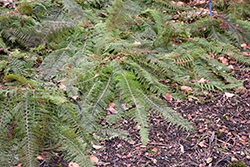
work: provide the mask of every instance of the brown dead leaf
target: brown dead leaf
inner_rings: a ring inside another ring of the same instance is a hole
[[[244,42],[242,45],[241,43],[241,47],[245,50],[246,50],[247,46]]]
[[[71,162],[68,164],[68,167],[80,167],[77,163]]]
[[[179,6],[184,6],[184,3],[180,1],[175,4]]]
[[[224,57],[220,57],[218,58],[220,61],[221,62],[225,65],[228,65],[228,59]]]
[[[247,139],[247,136],[242,136],[242,139],[245,140]]]
[[[114,108],[115,104],[114,103],[110,103],[109,106],[109,108]]]
[[[127,156],[127,158],[131,158],[133,156],[129,153]]]
[[[182,153],[186,152],[184,150],[184,146],[180,144],[180,148],[181,152]]]
[[[167,94],[163,97],[169,102],[172,102],[172,95],[171,94]]]
[[[136,47],[141,45],[141,42],[134,41],[136,42],[133,43]]]
[[[234,161],[238,161],[238,159],[233,156],[231,158],[232,163]]]
[[[172,87],[175,87],[179,85],[176,83],[171,84]]]
[[[212,162],[213,158],[210,157],[206,159],[206,163],[208,164]]]
[[[250,53],[245,52],[241,52],[246,56],[249,56],[250,54]]]
[[[37,155],[37,159],[44,161],[46,159],[45,156],[43,156],[39,155],[38,157]]]
[[[100,149],[102,149],[104,147],[99,145],[94,145],[94,143],[92,147],[97,150]]]
[[[234,69],[233,65],[229,65],[228,67],[232,70]]]
[[[152,159],[152,161],[155,165],[157,162],[157,160],[156,159]]]
[[[153,148],[152,151],[156,153],[157,153],[158,149],[157,148]]]
[[[67,87],[62,83],[61,84],[60,82],[59,87],[65,91],[66,91]]]
[[[123,157],[121,155],[117,153],[116,156],[120,158]]]
[[[192,88],[187,86],[181,86],[181,90],[185,92],[190,91],[192,91]]]
[[[199,146],[204,147],[206,148],[207,146],[205,143],[207,142],[204,140],[202,141],[198,144]]]
[[[210,80],[206,80],[203,78],[202,78],[197,82],[199,83],[203,83],[204,84],[210,82]]]
[[[226,92],[225,91],[225,96],[228,98],[230,98],[234,96],[235,94],[230,93]]]
[[[119,112],[117,111],[113,108],[107,108],[107,111],[109,111],[113,114],[117,114]]]
[[[95,163],[98,163],[99,160],[98,159],[96,156],[90,156],[90,160]],[[77,167],[80,165],[76,166]]]

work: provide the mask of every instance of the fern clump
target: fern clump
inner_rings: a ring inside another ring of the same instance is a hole
[[[76,162],[82,166],[92,166],[88,154],[94,144],[102,140],[108,140],[115,137],[119,137],[125,140],[130,140],[126,131],[109,127],[124,118],[132,118],[138,126],[142,144],[147,145],[150,128],[149,123],[149,113],[155,112],[161,115],[168,121],[180,128],[189,131],[193,130],[192,124],[176,112],[168,107],[166,101],[178,100],[184,100],[187,94],[194,96],[205,91],[226,91],[239,87],[243,84],[233,77],[231,69],[226,65],[220,62],[219,57],[226,55],[248,67],[250,63],[249,59],[241,51],[241,43],[249,43],[249,22],[230,16],[230,20],[222,15],[216,15],[211,19],[204,14],[199,18],[195,17],[199,9],[193,11],[187,6],[181,6],[157,0],[148,2],[123,0],[105,1],[84,1],[64,0],[60,2],[22,3],[13,11],[5,8],[0,14],[0,59],[0,77],[1,81],[0,98],[0,123],[1,135],[0,139],[1,157],[3,157],[2,166],[14,166],[20,163],[26,166],[38,166],[38,161],[36,157],[44,152],[61,152],[66,160]],[[180,88],[187,87],[190,88],[185,92]],[[171,99],[167,99],[165,95],[171,95]],[[106,125],[102,125],[101,121],[106,121]],[[185,20],[180,18],[185,15]]]

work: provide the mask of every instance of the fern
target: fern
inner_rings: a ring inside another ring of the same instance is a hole
[[[114,124],[125,118],[132,118],[139,130],[142,144],[147,145],[150,130],[149,121],[149,115],[153,112],[160,114],[169,122],[181,129],[192,131],[192,124],[183,118],[176,112],[167,106],[164,98],[165,94],[171,94],[174,100],[186,100],[185,93],[180,90],[181,86],[190,86],[194,92],[188,92],[191,96],[195,96],[204,90],[211,92],[227,91],[239,88],[243,84],[233,77],[233,71],[218,60],[224,54],[249,68],[250,59],[242,53],[241,43],[249,43],[249,21],[240,20],[233,14],[228,14],[234,4],[236,8],[235,13],[240,13],[241,5],[249,3],[235,4],[231,3],[222,8],[218,4],[217,8],[225,10],[209,19],[205,13],[198,17],[200,11],[187,6],[179,6],[167,1],[124,1],[120,0],[108,1],[99,1],[63,0],[61,5],[56,1],[51,2],[33,1],[22,4],[13,11],[6,9],[0,11],[0,47],[1,51],[0,72],[1,85],[0,94],[0,146],[1,166],[15,166],[20,163],[26,166],[38,166],[38,161],[36,157],[44,151],[49,152],[48,161],[55,156],[54,152],[61,152],[66,160],[75,162],[82,166],[93,166],[89,159],[89,154],[93,144],[97,144],[101,140],[109,140],[116,137],[129,141],[129,134],[119,128],[109,128]],[[248,17],[248,9],[243,6],[241,16]],[[199,83],[202,78],[208,82]],[[106,120],[106,125],[99,124]],[[110,109],[110,103],[115,106]]]

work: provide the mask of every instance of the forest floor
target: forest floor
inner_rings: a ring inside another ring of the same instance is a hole
[[[232,61],[230,62],[237,70],[233,73],[237,79],[243,81],[244,90],[238,93],[234,92],[214,93],[209,96],[211,102],[199,103],[192,99],[185,101],[176,101],[168,102],[169,106],[193,124],[196,130],[190,133],[172,126],[172,124],[164,120],[162,115],[150,114],[150,122],[151,130],[149,136],[149,141],[147,146],[143,146],[140,140],[139,130],[136,127],[135,123],[131,120],[126,119],[113,125],[129,132],[132,142],[129,143],[118,138],[113,139],[109,141],[103,141],[103,150],[92,151],[91,154],[99,159],[99,164],[95,166],[116,167],[141,167],[145,166],[152,167],[205,167],[228,167],[235,162],[243,162],[246,167],[250,165],[250,76],[250,70],[245,68],[243,64],[239,65]],[[59,158],[48,166],[58,166],[59,163],[63,167],[68,165],[68,163]],[[205,100],[203,96],[198,98]],[[43,167],[47,166],[44,164]]]

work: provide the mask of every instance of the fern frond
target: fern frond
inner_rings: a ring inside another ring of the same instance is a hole
[[[58,127],[60,131],[58,134],[60,136],[58,137],[64,140],[64,142],[62,146],[64,148],[62,148],[65,155],[65,159],[71,161],[75,162],[81,166],[91,167],[94,166],[86,156],[87,156],[86,151],[87,153],[87,148],[86,150],[87,145],[84,141],[75,134],[75,130],[67,126],[63,126],[61,125]]]
[[[145,103],[139,100],[141,95],[140,94],[138,91],[138,87],[136,87],[137,83],[135,81],[131,80],[131,73],[123,71],[121,71],[121,73],[119,77],[117,79],[119,78],[119,81],[117,85],[122,91],[121,94],[124,94],[123,98],[127,100],[124,102],[129,102],[130,100],[130,105],[135,105],[135,108],[131,110],[133,110],[133,115],[132,117],[137,124],[138,128],[140,131],[141,140],[144,145],[146,145],[148,141],[149,130],[149,126],[147,120],[148,110],[145,106]]]
[[[72,19],[80,23],[83,22],[81,23],[87,24],[87,21],[86,16],[80,5],[79,5],[73,0],[63,0],[64,6],[64,10],[65,8],[68,12],[67,11],[67,15],[69,15],[69,18],[74,18]]]
[[[150,99],[147,95],[143,94],[144,99],[147,101],[147,105],[148,105],[153,108],[151,109],[157,112],[157,113],[162,115],[168,122],[171,122],[178,127],[185,129],[187,131],[192,131],[193,129],[192,124],[186,121],[186,120],[173,110],[169,108],[165,105],[163,101],[155,97],[152,97],[152,95]]]
[[[41,69],[44,70],[43,78],[47,79],[47,78],[52,76],[53,74],[54,76],[57,71],[57,70],[61,70],[65,66],[67,59],[67,55],[72,55],[71,51],[70,46],[72,42],[71,40],[66,48],[61,49],[56,51],[52,53],[44,60],[42,66],[41,64]],[[66,57],[65,55],[66,53]]]

